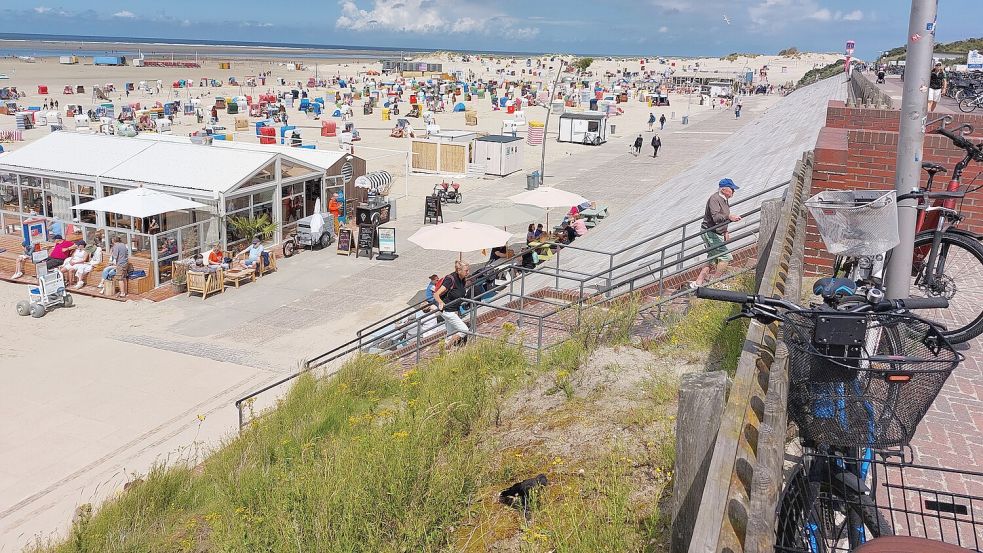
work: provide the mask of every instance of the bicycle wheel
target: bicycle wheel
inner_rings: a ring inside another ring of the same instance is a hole
[[[926,285],[927,267],[934,233],[928,232],[916,236],[914,247],[915,251],[912,273],[914,277],[909,293],[910,297],[945,297],[950,301],[947,309],[919,310],[918,316],[947,328],[943,333],[953,344],[965,342],[983,333],[983,280],[979,278],[983,271],[983,246],[972,237],[946,232],[942,237],[934,270],[934,284]]]
[[[822,537],[820,523],[813,508],[819,493],[819,483],[810,483],[805,465],[800,465],[794,471],[786,484],[779,502],[775,550],[779,552],[790,552],[826,553],[826,544]]]
[[[856,482],[849,484],[844,479],[824,477],[810,478],[807,467],[802,465],[795,470],[785,486],[779,505],[775,547],[775,551],[793,553],[823,553],[835,551],[849,551],[866,541],[879,537],[893,535],[892,526],[877,508],[870,496],[857,492],[858,486]],[[830,462],[826,460],[818,460],[814,462]]]
[[[966,113],[970,113],[976,110],[978,106],[978,102],[976,98],[964,98],[959,101],[958,106],[961,111]]]

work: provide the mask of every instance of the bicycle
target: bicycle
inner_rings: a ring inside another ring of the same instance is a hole
[[[893,535],[892,524],[885,518],[871,495],[876,488],[875,449],[905,446],[953,369],[963,358],[931,323],[910,314],[910,310],[943,307],[945,298],[910,298],[906,300],[886,300],[878,288],[857,296],[855,284],[843,278],[824,278],[814,284],[814,292],[823,297],[823,305],[806,308],[784,300],[721,290],[697,288],[696,297],[742,304],[741,312],[733,317],[751,317],[765,325],[781,321],[782,338],[789,348],[789,419],[797,425],[803,448],[802,460],[785,485],[777,512],[776,550],[815,553],[837,550],[851,550],[872,538]]]
[[[968,97],[964,96],[959,100],[958,105],[960,111],[967,113],[973,112],[978,108],[983,107],[983,92],[976,92],[974,96]]]
[[[843,276],[855,282],[862,288],[879,287],[884,284],[883,271],[890,256],[890,250],[898,244],[896,200],[915,199],[919,201],[912,271],[913,281],[908,295],[915,297],[943,297],[949,300],[949,307],[924,316],[943,328],[943,332],[952,343],[963,343],[983,333],[983,302],[977,301],[975,292],[983,293],[983,285],[978,277],[983,271],[983,247],[978,236],[956,226],[963,218],[955,203],[967,195],[961,182],[963,171],[972,161],[983,162],[983,148],[946,129],[944,125],[935,132],[948,138],[967,153],[954,167],[951,181],[945,191],[932,191],[936,174],[948,172],[943,166],[929,163],[922,164],[929,176],[926,188],[896,197],[894,191],[828,191],[817,194],[806,202],[828,250],[836,256],[833,266],[833,277]],[[973,129],[965,124],[961,129],[968,134]]]

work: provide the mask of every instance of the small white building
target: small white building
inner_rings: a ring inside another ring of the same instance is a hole
[[[475,139],[473,159],[476,165],[484,166],[485,174],[501,176],[506,176],[522,169],[523,158],[522,160],[521,138],[505,135],[491,135]]]
[[[559,120],[558,141],[583,144],[599,145],[607,141],[607,125],[608,115],[602,112],[594,111],[587,111],[582,113],[568,112],[561,114]]]

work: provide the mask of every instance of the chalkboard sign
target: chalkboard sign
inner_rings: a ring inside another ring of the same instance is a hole
[[[434,195],[426,196],[425,213],[424,225],[431,222],[436,223],[443,223],[442,208],[439,197]]]
[[[375,235],[375,227],[370,225],[360,225],[358,228],[357,242],[356,246],[356,257],[366,256],[371,260],[373,256]]]
[[[348,228],[340,228],[338,235],[337,250],[336,254],[349,256],[352,249],[352,230]]]

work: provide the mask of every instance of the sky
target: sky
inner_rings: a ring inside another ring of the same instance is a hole
[[[392,47],[622,55],[719,56],[734,52],[773,53],[793,45],[803,51],[840,52],[847,40],[856,40],[858,57],[867,58],[906,42],[910,4],[909,0],[596,0],[589,2],[572,0],[313,0],[286,3],[255,0],[100,0],[1,0],[0,5],[0,33],[29,33],[244,41]],[[983,0],[940,0],[937,40],[943,42],[983,35]]]

